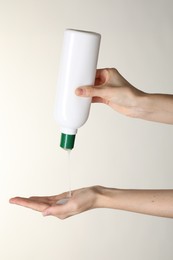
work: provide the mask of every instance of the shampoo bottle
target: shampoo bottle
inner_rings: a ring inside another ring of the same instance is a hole
[[[62,53],[60,62],[58,79],[57,90],[57,94],[55,110],[55,119],[58,124],[60,128],[61,133],[61,137],[60,146],[64,149],[70,150],[74,148],[75,137],[78,129],[85,123],[88,118],[91,102],[91,98],[87,98],[79,97],[75,95],[75,89],[80,86],[85,85],[94,85],[97,63],[100,43],[101,37],[98,33],[76,30],[71,29],[67,29],[64,33],[64,37]]]

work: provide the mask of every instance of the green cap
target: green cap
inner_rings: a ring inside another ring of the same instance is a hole
[[[71,135],[62,133],[61,136],[60,147],[64,149],[67,149],[72,150],[74,146],[75,139],[75,135]]]

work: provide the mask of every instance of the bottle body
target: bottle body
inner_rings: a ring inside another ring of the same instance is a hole
[[[59,70],[57,92],[56,104],[55,109],[55,119],[60,127],[60,130],[63,135],[60,146],[66,149],[72,149],[74,144],[74,139],[78,129],[85,123],[88,118],[91,102],[91,98],[82,98],[75,95],[75,89],[80,86],[85,85],[93,85],[95,80],[95,76],[97,64],[99,49],[101,36],[97,33],[81,31],[69,29],[64,31],[64,38],[63,47],[60,64]],[[71,143],[67,148],[64,142],[68,141],[68,134],[71,139],[72,145]]]

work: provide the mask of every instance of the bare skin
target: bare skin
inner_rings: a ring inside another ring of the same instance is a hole
[[[64,193],[59,195],[47,197],[38,197],[22,198],[18,197],[10,199],[10,203],[16,204],[22,206],[41,212],[45,216],[52,216],[57,217],[60,219],[64,219],[89,210],[99,208],[108,208],[128,211],[145,214],[169,218],[173,218],[173,190],[132,190],[118,189],[108,188],[100,186],[93,186],[72,191],[72,197],[63,205],[56,205],[57,201],[67,197],[69,193]]]
[[[98,102],[103,103],[109,106],[116,111],[124,115],[136,118],[140,118],[146,120],[158,122],[162,123],[173,124],[173,95],[163,94],[152,94],[146,93],[138,89],[133,86],[115,69],[101,69],[97,71],[96,77],[95,86],[84,86],[76,89],[76,95],[84,97],[92,97],[93,102]]]
[[[140,213],[145,214],[163,217],[173,218],[173,190],[131,190],[107,188],[99,186],[93,186],[72,191],[72,195],[69,199],[68,202],[63,205],[56,205],[57,201],[68,197],[68,193],[64,193],[59,195],[47,197],[35,197],[25,198],[17,197],[10,199],[10,203],[16,204],[22,206],[41,212],[45,216],[54,216],[63,219],[83,212],[91,209],[100,208],[109,208]],[[163,94],[152,94],[146,93],[134,87],[115,69],[100,69],[97,72],[94,86],[83,86],[76,89],[76,95],[83,97],[92,97],[92,102],[106,104],[116,111],[124,115],[136,118],[168,124],[173,124],[173,95]]]

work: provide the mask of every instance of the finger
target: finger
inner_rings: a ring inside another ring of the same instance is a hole
[[[13,204],[25,203],[29,201],[33,201],[34,203],[34,201],[38,203],[45,203],[45,204],[49,202],[49,201],[48,197],[38,197],[34,196],[36,197],[31,197],[27,198],[17,197],[10,199],[10,200],[9,202]]]
[[[63,205],[58,205],[54,206],[56,205],[47,208],[42,212],[43,216],[53,216],[57,217],[61,219],[66,217],[67,213],[66,209],[65,211],[66,205],[64,204],[65,205],[61,204]]]
[[[72,195],[68,193],[70,192],[65,192],[58,195],[52,196],[49,197],[49,201],[53,203],[50,203],[53,205],[57,203],[59,201],[65,199],[67,199]]]
[[[97,87],[93,86],[82,86],[84,87],[80,87],[76,89],[75,93],[77,96],[88,97],[93,97],[100,96],[101,94],[101,88],[98,88],[98,85]]]
[[[108,69],[99,69],[96,71],[95,84],[96,86],[100,85],[105,84],[106,81],[107,83],[109,75]]]
[[[92,99],[92,103],[101,103],[108,104],[108,101],[106,99],[99,97],[93,97]]]
[[[110,100],[115,93],[115,88],[111,86],[107,85],[101,85],[100,87],[96,86],[85,86],[77,88],[75,92],[78,96],[85,97],[91,97],[92,99],[97,97],[102,99],[101,102],[103,103],[108,102],[105,100]],[[98,100],[97,98],[96,100]]]
[[[30,200],[40,203],[44,203],[52,205],[50,204],[52,204],[54,200],[56,200],[57,195],[53,195],[55,196],[33,196],[29,198]]]
[[[10,201],[10,203],[19,205],[25,207],[41,212],[46,209],[46,208],[50,206],[50,205],[44,202],[39,201],[35,201],[30,198],[26,198],[16,197],[11,199],[10,199],[9,203]]]
[[[108,81],[109,77],[109,70],[107,69],[98,69],[96,72],[95,82],[94,86],[86,86],[80,87],[76,89],[75,93],[77,96],[92,97],[97,96],[97,94],[100,94],[100,90],[103,84],[104,84]]]

